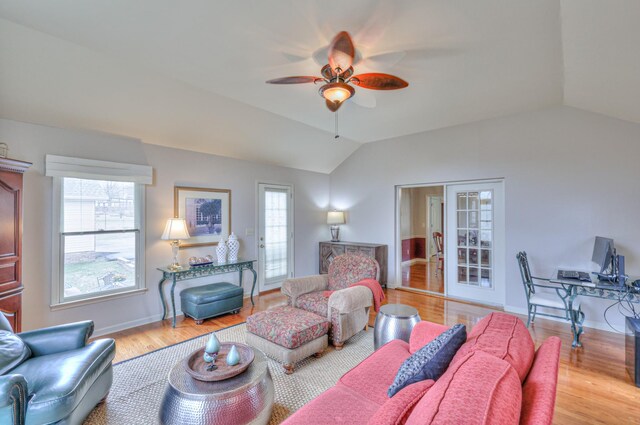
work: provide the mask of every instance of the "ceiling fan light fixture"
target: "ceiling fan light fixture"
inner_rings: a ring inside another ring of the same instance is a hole
[[[341,103],[353,96],[355,92],[354,88],[347,84],[343,82],[332,82],[334,83],[329,83],[321,87],[319,90],[320,95],[330,102],[336,102]]]

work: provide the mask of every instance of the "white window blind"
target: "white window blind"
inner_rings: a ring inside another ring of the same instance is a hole
[[[69,157],[53,155],[46,155],[46,176],[55,177],[72,177],[80,179],[87,179],[131,182],[143,184],[151,184],[153,175],[151,166],[132,164]]]

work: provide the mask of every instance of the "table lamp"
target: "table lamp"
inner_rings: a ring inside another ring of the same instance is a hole
[[[170,240],[171,242],[173,257],[173,262],[168,268],[172,270],[177,270],[181,269],[177,257],[178,256],[179,242],[181,240],[189,239],[190,238],[185,219],[179,218],[171,218],[173,219],[168,219],[163,233],[161,237],[162,240]]]
[[[331,225],[331,230],[332,242],[339,242],[339,231],[340,229],[338,225],[345,224],[345,215],[343,211],[329,211],[327,215],[327,224]]]

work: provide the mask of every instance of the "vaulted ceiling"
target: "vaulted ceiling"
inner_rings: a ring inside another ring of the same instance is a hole
[[[640,55],[636,54],[640,39],[640,3],[633,0],[459,0],[346,0],[226,0],[222,1],[114,0],[103,2],[84,0],[0,0],[0,113],[2,117],[57,126],[87,128],[140,138],[144,142],[329,173],[363,143],[564,103],[640,123]],[[327,110],[314,85],[276,86],[265,84],[265,80],[286,75],[319,75],[321,51],[340,29],[351,32],[361,58],[355,66],[357,72],[383,71],[403,77],[411,86],[401,91],[375,92],[357,88],[355,98],[342,107],[339,114],[340,141],[333,142],[334,115]]]

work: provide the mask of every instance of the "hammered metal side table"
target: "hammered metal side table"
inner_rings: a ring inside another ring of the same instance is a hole
[[[224,381],[212,382],[204,382],[193,379],[184,369],[182,362],[177,363],[169,373],[168,383],[161,406],[160,415],[160,423],[167,425],[171,424],[182,425],[224,425],[267,424],[270,420],[274,399],[274,385],[267,364],[267,359],[261,351],[254,349],[255,355],[254,361],[246,371],[237,376]]]
[[[410,335],[413,328],[421,319],[418,313],[417,309],[403,304],[387,304],[382,306],[376,317],[374,328],[374,349],[376,350],[388,342],[394,339],[400,339],[409,342]]]

